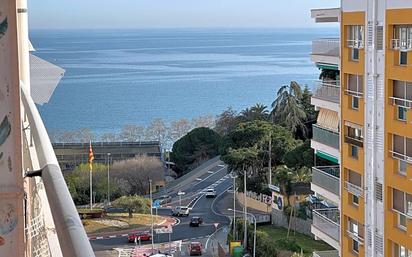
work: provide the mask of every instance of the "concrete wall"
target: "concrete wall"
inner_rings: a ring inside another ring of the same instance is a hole
[[[295,231],[309,236],[314,237],[314,236],[311,232],[311,228],[312,220],[304,220],[299,218],[293,217],[291,223],[292,221],[291,227],[291,231]],[[282,211],[277,210],[273,209],[272,212],[272,224],[276,226],[282,227],[287,229],[289,225],[288,218]]]
[[[270,204],[268,207],[268,205],[264,203],[249,197],[248,196],[246,200],[247,202],[247,207],[253,209],[258,210],[262,212],[269,212],[270,210]],[[237,195],[236,197],[238,202],[243,206],[244,204],[244,194],[242,193],[237,193]]]

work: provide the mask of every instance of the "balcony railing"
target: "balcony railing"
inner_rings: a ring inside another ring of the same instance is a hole
[[[412,156],[409,156],[403,153],[398,152],[394,149],[389,151],[392,155],[393,158],[403,160],[411,164],[412,164]]]
[[[30,144],[34,144],[39,165],[42,169],[27,176],[41,175],[44,187],[49,203],[61,249],[64,257],[69,256],[77,257],[84,256],[94,256],[94,254],[68,189],[59,166],[44,124],[32,98],[29,93],[22,89],[22,103],[24,107],[24,114],[29,123],[30,135]]]
[[[324,38],[320,39],[317,39],[312,41],[312,55],[323,55],[335,57],[339,57],[340,55],[340,39],[338,38]]]
[[[359,147],[363,147],[363,138],[359,137],[349,136],[350,135],[345,135],[344,139],[346,143],[358,146]]]
[[[337,208],[331,208],[329,209],[321,209],[313,210],[313,223],[312,225],[335,240],[338,242],[340,241],[340,222],[339,209]]]
[[[344,186],[345,189],[350,193],[358,197],[364,196],[363,195],[363,189],[360,187],[356,185],[349,182],[350,181],[345,181]]]
[[[340,81],[318,81],[316,87],[313,97],[316,98],[325,100],[330,101],[336,103],[340,103]]]
[[[359,49],[364,48],[364,44],[363,40],[358,40],[348,39],[347,42],[347,47],[352,48]]]
[[[313,124],[312,128],[313,132],[313,136],[312,140],[329,146],[339,150],[339,133],[330,130],[322,127],[315,124]]]
[[[340,196],[340,170],[339,166],[319,166],[317,167],[312,167],[312,183],[325,189],[331,192],[336,195]]]
[[[339,257],[339,251],[335,250],[330,250],[332,251],[319,251],[313,252],[313,257]]]
[[[395,50],[411,50],[412,48],[412,39],[391,39],[391,48]]]
[[[412,100],[400,98],[392,96],[392,97],[389,98],[392,100],[392,104],[395,105],[400,106],[405,108],[410,109],[412,108]]]

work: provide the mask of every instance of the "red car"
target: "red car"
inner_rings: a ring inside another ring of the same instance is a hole
[[[128,240],[130,243],[134,243],[136,239],[136,242],[139,242],[139,238],[140,236],[140,241],[150,241],[152,239],[152,235],[148,232],[138,232],[131,234],[128,236]]]
[[[190,256],[197,255],[202,255],[202,244],[199,242],[191,242],[188,247],[189,253]]]

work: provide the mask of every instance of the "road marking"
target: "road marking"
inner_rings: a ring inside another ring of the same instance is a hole
[[[215,172],[209,170],[207,173],[212,174]]]
[[[196,181],[202,181],[202,179],[200,178],[196,178]]]

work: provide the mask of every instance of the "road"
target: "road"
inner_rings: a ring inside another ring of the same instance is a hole
[[[187,179],[181,181],[172,188],[166,189],[169,195],[173,197],[171,205],[158,209],[158,214],[168,216],[171,214],[171,207],[179,204],[179,198],[176,192],[183,191],[187,194],[182,199],[182,205],[187,205],[192,208],[189,217],[180,217],[178,224],[173,227],[173,232],[171,236],[171,241],[182,241],[184,245],[191,241],[200,241],[204,246],[210,235],[214,233],[216,229],[214,224],[217,223],[218,227],[227,226],[230,221],[225,215],[219,214],[225,210],[219,210],[218,202],[220,198],[219,195],[223,195],[232,185],[232,180],[227,173],[227,167],[223,165],[219,160],[197,172],[196,176],[187,176]],[[127,242],[127,237],[118,237],[109,239],[95,240],[91,241],[92,246],[95,251],[109,250],[115,248],[124,248],[134,246]],[[191,216],[199,216],[203,217],[204,223],[199,227],[190,227],[189,223]],[[206,198],[204,194],[206,188],[214,187],[218,196],[215,198]],[[154,237],[155,243],[162,243],[170,241],[167,234],[161,234]]]

